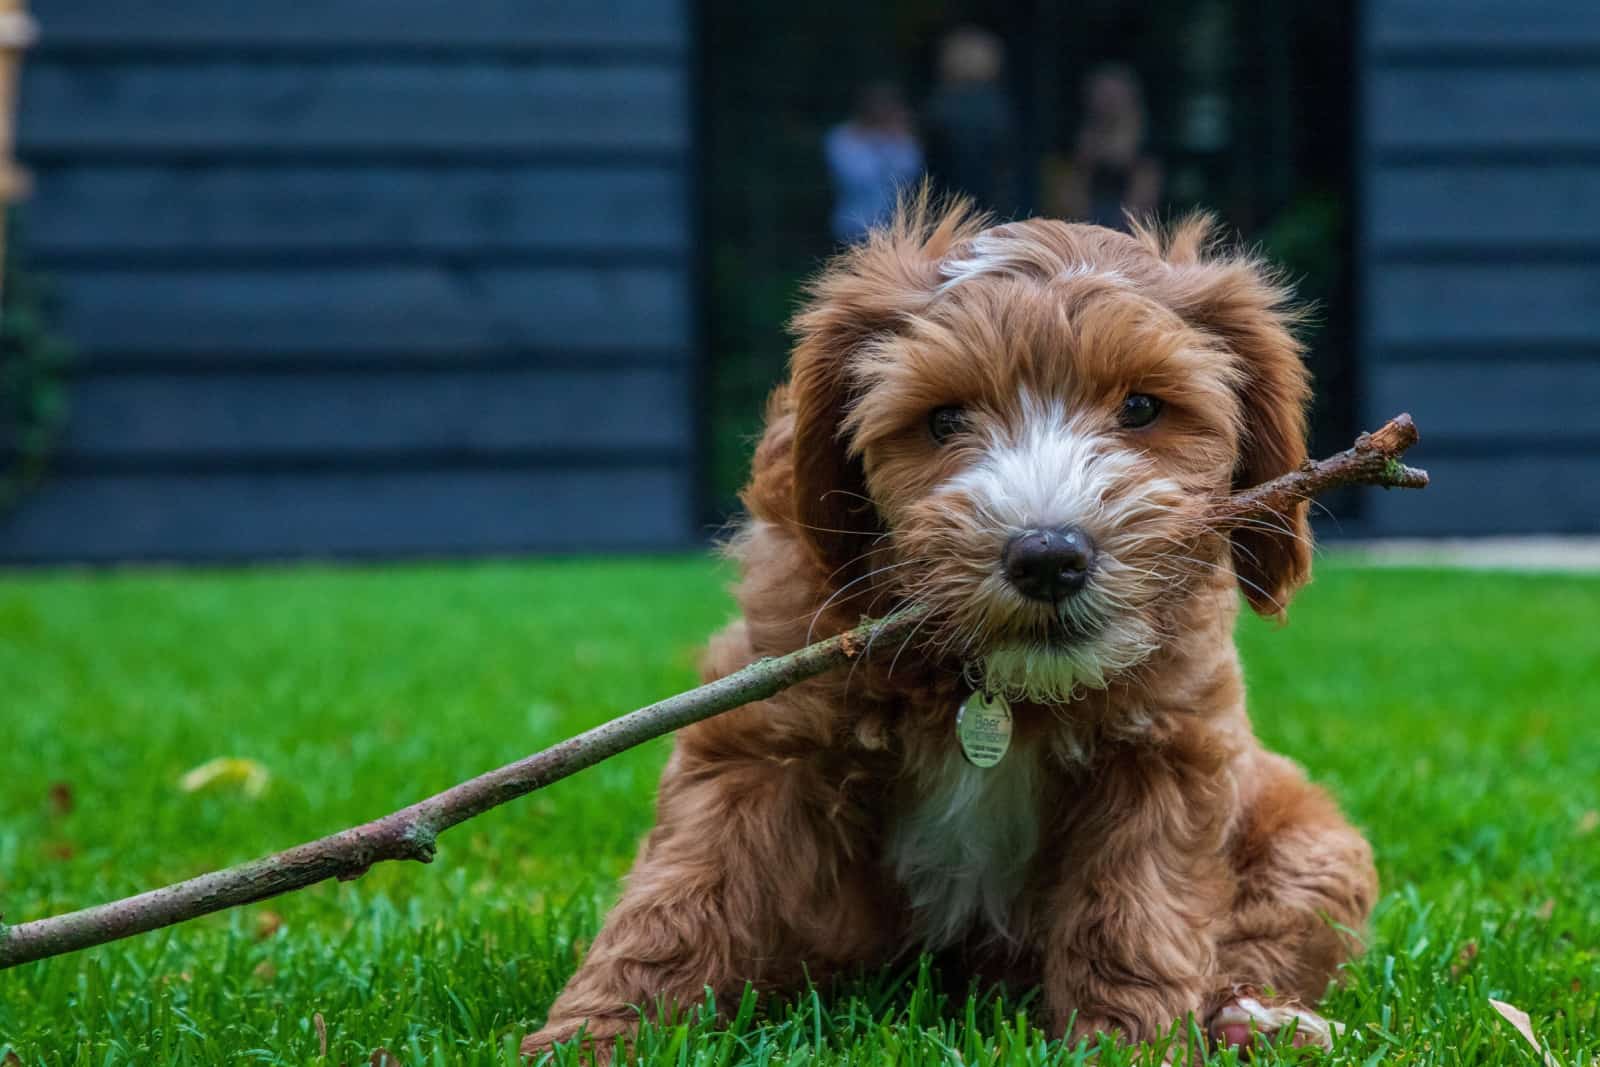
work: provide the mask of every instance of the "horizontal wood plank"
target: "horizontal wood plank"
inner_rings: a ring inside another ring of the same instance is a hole
[[[1502,151],[1517,148],[1600,149],[1600,127],[1594,120],[1600,109],[1600,66],[1589,66],[1378,69],[1369,74],[1368,117],[1371,141],[1378,149],[1491,149]]]
[[[59,473],[0,525],[0,561],[43,562],[640,550],[694,542],[694,403],[687,390],[690,325],[688,6],[681,0],[294,0],[268,5],[230,0],[36,0],[44,37],[25,69],[18,143],[40,183],[26,223],[36,255],[55,268],[63,331],[79,352]]]
[[[35,9],[44,24],[42,49],[85,48],[211,48],[286,47],[315,49],[339,46],[428,48],[550,46],[677,46],[683,43],[687,20],[684,0],[334,0],[282,0],[267,5],[256,0],[86,0],[39,0]]]
[[[76,271],[58,277],[64,333],[92,364],[129,356],[166,358],[246,356],[268,362],[306,357],[404,357],[411,355],[510,353],[532,347],[574,352],[635,346],[672,351],[687,347],[689,334],[688,280],[681,268],[499,268],[459,269],[422,267],[299,270]]]
[[[242,60],[168,63],[39,61],[25,67],[18,154],[52,157],[125,152],[156,157],[243,151],[255,156],[321,152],[345,157],[411,151],[442,153],[573,150],[682,151],[688,143],[687,90],[679,65],[560,65],[530,61],[300,63]]]
[[[680,465],[631,469],[490,470],[426,469],[389,473],[146,475],[59,478],[45,485],[16,512],[0,520],[0,563],[144,560],[228,560],[349,556],[385,557],[528,552],[596,552],[677,548],[689,545],[697,536],[690,510],[693,489]]]
[[[688,245],[688,200],[682,171],[672,167],[250,167],[96,166],[69,165],[37,168],[34,194],[24,208],[30,251],[43,257],[138,253],[231,254],[321,252],[476,253],[519,250],[680,251]]]
[[[1465,343],[1477,345],[1504,342],[1513,357],[1517,341],[1541,344],[1600,344],[1600,263],[1563,265],[1515,264],[1488,260],[1480,264],[1381,264],[1370,269],[1368,285],[1372,313],[1371,334],[1380,346],[1387,343],[1410,345]]]
[[[1512,351],[1504,359],[1454,363],[1447,361],[1407,364],[1379,363],[1370,369],[1367,409],[1373,412],[1411,411],[1430,446],[1466,443],[1481,447],[1503,442],[1542,442],[1559,451],[1565,442],[1591,442],[1600,438],[1600,362],[1540,362],[1520,358]]]
[[[1586,533],[1600,529],[1600,453],[1558,453],[1475,457],[1429,456],[1426,439],[1410,458],[1430,471],[1431,482],[1424,494],[1370,489],[1364,502],[1363,529],[1376,536],[1461,536]]]
[[[1600,46],[1600,6],[1585,0],[1373,0],[1368,5],[1371,40],[1380,47],[1533,47],[1568,48],[1575,45]]]
[[[1367,224],[1378,252],[1409,247],[1468,247],[1516,252],[1529,248],[1585,248],[1600,242],[1600,165],[1518,166],[1453,164],[1378,168],[1371,179]]]
[[[474,456],[570,452],[687,457],[694,441],[687,383],[680,371],[594,369],[543,371],[286,375],[184,374],[90,376],[72,384],[68,431],[60,453],[78,469],[110,462],[123,469],[141,464],[313,459],[337,462],[366,457]]]

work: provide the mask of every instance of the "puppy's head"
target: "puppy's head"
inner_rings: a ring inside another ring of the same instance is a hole
[[[892,225],[834,262],[817,281],[796,325],[792,380],[796,521],[839,591],[851,584],[932,608],[924,637],[936,648],[981,668],[990,689],[1036,700],[1064,700],[1076,684],[1101,685],[1160,647],[1179,601],[1216,585],[1205,579],[1231,570],[1256,611],[1277,615],[1310,569],[1304,509],[1224,535],[1207,525],[1207,512],[1224,494],[1286,472],[1305,460],[1303,411],[1308,390],[1286,291],[1251,257],[1212,252],[1207,219],[1131,236],[1096,227],[1036,219],[984,229],[961,208],[939,211],[914,202]]]

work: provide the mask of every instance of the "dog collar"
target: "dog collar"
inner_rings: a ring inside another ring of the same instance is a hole
[[[1009,704],[1003,696],[989,694],[980,688],[974,691],[959,707],[956,718],[956,732],[963,754],[970,763],[979,768],[990,768],[999,763],[1008,750],[1012,736],[1013,720]]]

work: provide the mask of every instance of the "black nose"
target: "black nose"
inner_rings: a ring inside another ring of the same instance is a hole
[[[1009,542],[1002,557],[1004,570],[1012,585],[1025,596],[1042,601],[1057,602],[1081,590],[1085,585],[1094,560],[1094,545],[1086,533],[1074,526],[1050,530],[1034,530],[1018,535]]]

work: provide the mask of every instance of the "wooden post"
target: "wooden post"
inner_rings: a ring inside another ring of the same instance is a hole
[[[6,248],[6,210],[9,205],[24,198],[30,189],[30,176],[12,159],[16,125],[17,89],[23,52],[35,42],[37,35],[36,23],[26,11],[26,0],[0,0],[0,299],[3,299],[4,271]]]

